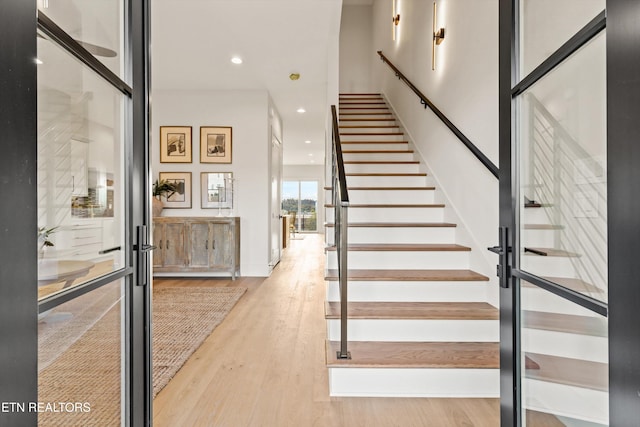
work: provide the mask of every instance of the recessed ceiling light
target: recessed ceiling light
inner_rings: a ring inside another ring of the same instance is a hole
[[[303,108],[300,108],[296,110],[298,111],[296,112],[300,113],[304,113],[307,111]]]
[[[305,144],[309,144],[312,142],[309,140],[305,140],[305,142],[304,140]]]
[[[313,153],[309,153],[308,156],[313,156]]]
[[[37,58],[35,58],[35,62],[38,66],[39,65],[43,64],[43,61]]]
[[[243,62],[243,60],[239,57],[236,56],[231,58],[231,62],[235,64],[242,64]]]

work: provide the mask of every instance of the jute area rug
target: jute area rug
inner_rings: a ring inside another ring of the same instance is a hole
[[[38,401],[42,404],[51,404],[46,411],[39,413],[39,426],[119,426],[121,421],[122,366],[121,353],[121,318],[122,300],[112,292],[113,298],[109,304],[103,294],[99,306],[108,308],[90,328],[70,327],[79,334],[69,345],[69,326],[60,321],[59,327],[66,329],[64,344],[55,358],[50,349],[40,348],[46,355],[39,370]],[[154,290],[153,303],[153,397],[157,395],[230,311],[244,293],[246,288],[199,287],[195,288],[162,288]],[[51,332],[43,334],[39,344],[53,345]],[[73,407],[60,405],[66,402],[87,404],[70,411]],[[60,309],[67,310],[71,308],[64,304]]]

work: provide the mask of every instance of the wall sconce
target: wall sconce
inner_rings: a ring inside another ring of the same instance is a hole
[[[396,0],[392,0],[392,40],[396,40],[397,27],[400,21],[400,14],[396,14]]]
[[[441,44],[445,37],[445,28],[441,28],[437,29],[437,11],[436,4],[434,1],[433,6],[433,31],[432,54],[432,70],[435,70],[435,64],[436,56],[435,54],[436,46]]]

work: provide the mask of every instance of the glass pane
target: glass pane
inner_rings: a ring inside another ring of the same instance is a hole
[[[521,288],[521,348],[523,424],[528,427],[558,426],[591,427],[608,425],[608,328],[607,319],[524,281]]]
[[[602,301],[607,301],[607,242],[606,77],[605,46],[606,36],[604,31],[518,98],[518,146],[520,162],[520,235],[521,239],[520,258],[522,269]]]
[[[299,226],[299,231],[317,231],[317,210],[318,188],[318,182],[314,181],[302,181],[300,184],[300,203]]]
[[[38,323],[38,426],[121,426],[123,404],[124,384],[123,380],[124,372],[123,366],[125,346],[124,321],[124,282],[120,280],[81,296],[40,315]]]
[[[38,10],[51,19],[66,32],[112,71],[126,81],[124,74],[124,2],[111,0],[95,0],[91,1],[75,0],[38,0]]]
[[[605,0],[520,0],[520,11],[520,78],[523,78],[539,65],[583,27],[605,9],[606,4]]]
[[[39,38],[38,55],[42,62],[38,67],[38,181],[39,299],[123,267],[124,221],[123,113],[126,98],[105,81],[48,40]]]

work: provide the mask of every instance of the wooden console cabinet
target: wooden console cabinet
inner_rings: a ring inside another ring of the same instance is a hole
[[[240,269],[240,217],[155,217],[153,221],[153,243],[156,248],[153,252],[153,258],[154,272],[168,272],[172,273],[189,272],[229,272],[233,280]]]

